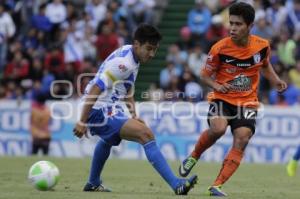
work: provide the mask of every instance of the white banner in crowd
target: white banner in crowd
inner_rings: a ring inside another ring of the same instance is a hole
[[[173,160],[185,158],[192,150],[200,132],[207,128],[207,123],[206,116],[208,107],[208,103],[193,104],[181,102],[177,103],[160,103],[146,102],[137,104],[137,109],[140,116],[152,130],[155,134],[158,145],[166,158]],[[300,107],[277,107],[265,106],[259,113],[259,117],[257,120],[257,126],[255,134],[247,148],[244,161],[248,162],[261,163],[285,163],[293,154],[296,148],[300,143]],[[61,101],[49,103],[54,117],[51,123],[52,141],[50,147],[50,155],[60,157],[82,157],[91,155],[98,138],[96,137],[85,138],[80,140],[74,137],[72,130],[78,116],[78,101]],[[31,138],[29,130],[30,106],[30,101],[25,101],[19,104],[14,101],[2,101],[0,104],[0,156],[26,156],[30,154],[31,146]],[[232,136],[229,127],[226,133],[216,144],[203,154],[202,160],[221,162],[232,144]],[[145,157],[142,147],[135,143],[123,141],[118,147],[113,147],[112,153],[112,157],[131,159],[140,159]]]

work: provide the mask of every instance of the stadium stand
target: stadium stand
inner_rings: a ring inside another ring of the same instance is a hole
[[[227,25],[226,17],[227,7],[232,1],[228,0],[188,0],[184,1],[178,0],[121,0],[74,0],[68,1],[56,0],[48,1],[44,0],[38,1],[2,0],[0,6],[0,83],[0,99],[32,99],[36,90],[49,91],[49,85],[54,80],[66,80],[71,81],[76,89],[82,90],[89,78],[85,78],[81,88],[76,88],[75,81],[78,75],[84,72],[93,73],[109,53],[121,45],[130,43],[132,32],[138,23],[146,22],[157,25],[164,37],[156,57],[148,64],[141,67],[136,89],[136,100],[190,100],[189,95],[198,95],[193,101],[205,100],[205,95],[210,90],[202,85],[197,72],[206,58],[210,46],[221,38],[225,36]],[[290,85],[288,91],[281,95],[275,92],[265,78],[261,79],[260,93],[261,101],[268,104],[290,105],[299,103],[300,61],[300,36],[299,32],[300,16],[300,0],[274,0],[262,1],[256,0],[252,2],[257,12],[256,22],[251,32],[270,40],[272,48],[272,62],[275,69]],[[201,17],[205,18],[202,32],[197,32],[192,21]],[[144,91],[162,94],[157,99],[143,96]],[[62,85],[53,89],[60,94],[68,93],[68,88]],[[77,98],[77,92],[73,92],[72,97]],[[172,94],[166,97],[164,93]],[[185,94],[179,96],[180,92]],[[165,82],[160,82],[162,78]]]

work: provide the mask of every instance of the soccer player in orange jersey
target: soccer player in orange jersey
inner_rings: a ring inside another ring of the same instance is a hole
[[[237,169],[243,157],[245,149],[250,139],[253,135],[255,131],[256,116],[259,103],[257,98],[257,94],[260,72],[275,86],[279,92],[283,92],[288,85],[278,77],[274,71],[269,61],[270,53],[270,46],[268,41],[257,36],[251,35],[249,33],[252,27],[255,16],[255,10],[250,4],[239,2],[231,5],[229,9],[230,36],[223,39],[216,43],[211,49],[208,56],[206,64],[201,72],[201,80],[214,90],[207,96],[210,103],[208,114],[209,129],[202,132],[200,137],[196,144],[194,149],[190,156],[183,161],[179,168],[179,172],[181,176],[187,176],[203,152],[214,144],[225,133],[227,126],[230,126],[233,136],[233,145],[223,162],[222,167],[215,181],[208,189],[209,196],[224,196],[228,195],[221,190],[222,185],[230,178]]]

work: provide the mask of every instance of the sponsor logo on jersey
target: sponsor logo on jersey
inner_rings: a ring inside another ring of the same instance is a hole
[[[233,91],[242,92],[251,90],[252,85],[252,81],[251,78],[242,74],[241,74],[237,76],[236,75],[234,79],[228,82],[228,84],[232,85],[233,87],[232,89]]]

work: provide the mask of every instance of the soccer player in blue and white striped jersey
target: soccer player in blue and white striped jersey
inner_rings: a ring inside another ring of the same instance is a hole
[[[133,45],[127,45],[120,48],[115,51],[103,62],[94,78],[87,86],[83,100],[84,105],[79,119],[73,131],[77,137],[81,137],[86,134],[88,128],[92,135],[97,135],[101,137],[95,148],[88,183],[84,186],[84,191],[111,191],[103,185],[100,176],[105,163],[110,154],[111,147],[119,145],[122,139],[137,142],[143,146],[147,159],[159,174],[170,186],[176,195],[186,195],[197,181],[197,176],[194,175],[188,179],[182,179],[175,176],[160,151],[156,143],[153,133],[142,121],[137,118],[134,106],[134,100],[133,96],[134,90],[134,83],[136,79],[140,63],[144,63],[154,57],[159,45],[161,39],[161,35],[155,27],[145,24],[141,24],[135,32]],[[124,113],[119,103],[122,100],[126,101],[132,115],[132,118],[127,117]]]

